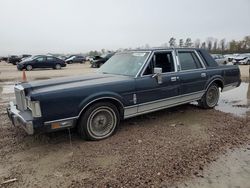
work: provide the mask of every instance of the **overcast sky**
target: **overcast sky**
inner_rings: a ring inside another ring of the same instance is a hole
[[[147,44],[151,46],[159,46],[169,41],[169,37],[173,36],[178,39],[190,37],[194,40],[197,38],[204,40],[208,37],[232,39],[240,39],[247,35],[250,35],[250,0],[0,0],[0,55],[19,54],[26,53],[30,54],[51,52],[54,53],[73,53],[86,52],[90,50],[111,49],[126,48],[131,47],[133,48]]]

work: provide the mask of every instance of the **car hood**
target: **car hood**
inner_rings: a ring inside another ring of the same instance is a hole
[[[31,94],[37,94],[42,93],[53,92],[68,89],[83,87],[87,87],[86,88],[95,86],[96,85],[102,85],[125,81],[134,79],[134,78],[127,76],[118,75],[104,74],[99,74],[95,73],[97,74],[90,74],[83,76],[64,77],[60,78],[51,79],[40,81],[31,81],[33,82],[22,83],[23,88],[24,87],[25,91]]]

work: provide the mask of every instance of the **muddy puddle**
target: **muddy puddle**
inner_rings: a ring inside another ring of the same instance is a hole
[[[250,116],[250,84],[246,82],[242,82],[240,86],[239,87],[232,90],[226,91],[221,93],[219,102],[215,109],[223,112],[230,113],[234,115],[242,117],[246,116]]]
[[[220,188],[224,187],[233,188],[249,188],[250,186],[250,145],[249,145],[233,150],[228,150],[225,154],[221,155],[218,159],[206,168],[203,170],[201,177],[197,178],[193,178],[193,179],[178,186],[178,187],[199,188]]]

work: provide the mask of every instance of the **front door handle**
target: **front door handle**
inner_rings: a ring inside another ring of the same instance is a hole
[[[177,76],[178,77],[174,76],[176,77],[171,77],[171,81],[174,82],[178,80],[180,78]]]
[[[206,77],[206,73],[201,73],[201,77]]]

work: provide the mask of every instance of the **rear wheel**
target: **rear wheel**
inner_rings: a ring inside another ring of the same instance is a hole
[[[112,135],[115,131],[120,122],[120,116],[116,106],[111,103],[105,102],[102,102],[94,104],[87,109],[81,117],[78,126],[78,132],[81,137],[88,140],[99,140],[104,139]]]
[[[26,68],[27,71],[30,71],[34,68],[30,65],[27,65]]]
[[[199,101],[198,101],[201,107],[205,108],[206,109],[213,108],[217,105],[219,98],[220,92],[218,87],[217,84],[213,83],[215,84],[211,84],[204,95],[203,96],[201,100]]]

